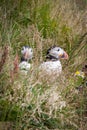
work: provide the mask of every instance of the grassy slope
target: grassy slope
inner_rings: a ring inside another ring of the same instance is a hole
[[[6,0],[0,2],[0,17],[1,15],[0,22],[0,50],[2,54],[4,50],[3,48],[6,44],[8,47],[8,53],[4,54],[5,62],[1,61],[2,67],[0,74],[0,121],[15,121],[14,129],[39,130],[46,130],[50,129],[63,130],[78,130],[80,127],[82,130],[86,130],[86,118],[87,114],[85,111],[87,107],[85,95],[87,90],[83,93],[77,94],[76,87],[81,84],[82,80],[83,79],[74,77],[74,74],[77,69],[81,69],[82,63],[87,60],[87,36],[82,37],[86,32],[87,28],[87,24],[86,13],[87,15],[86,7],[83,5],[85,8],[79,7],[79,2],[77,5],[71,1],[71,3],[63,0],[55,0],[55,2],[52,0],[30,0],[32,1],[24,0],[10,0],[6,1]],[[45,54],[47,49],[54,44],[62,47],[66,50],[70,57],[69,61],[62,61],[63,67],[63,74],[54,81],[48,81],[49,77],[39,76],[38,70],[37,68],[40,63],[45,59]],[[13,65],[13,61],[17,52],[20,57],[20,50],[23,45],[30,45],[34,50],[34,58],[32,61],[32,68],[27,76],[21,76],[20,74],[14,75],[14,81],[11,81],[10,73],[12,69]]]

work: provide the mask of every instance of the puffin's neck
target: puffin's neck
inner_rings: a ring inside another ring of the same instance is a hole
[[[25,61],[28,62],[28,60],[23,57],[21,57],[21,62]]]
[[[46,61],[59,61],[59,59],[53,56],[47,56],[46,59]]]

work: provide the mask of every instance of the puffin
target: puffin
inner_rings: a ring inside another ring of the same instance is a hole
[[[62,71],[62,65],[60,60],[63,59],[67,60],[69,56],[68,55],[65,51],[63,51],[65,50],[60,47],[56,46],[53,46],[47,50],[46,61],[44,62],[40,65],[40,69],[45,72],[49,75],[53,74],[51,75],[55,74],[60,75]]]
[[[19,57],[17,53],[14,59],[13,66],[13,67],[10,71],[10,78],[11,80],[9,81],[13,82],[16,77],[17,79],[20,73],[24,75],[28,75],[27,74],[31,67],[30,61],[33,57],[33,49],[31,47],[27,46],[23,46],[21,50],[21,59],[19,62]]]
[[[31,66],[30,61],[33,57],[33,49],[31,47],[27,46],[23,46],[21,50],[21,60],[19,64],[19,69],[24,72],[26,73],[30,70]]]

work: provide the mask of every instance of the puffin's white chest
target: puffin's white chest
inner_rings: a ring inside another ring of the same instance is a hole
[[[62,67],[60,61],[49,61],[47,62],[43,62],[40,67],[42,71],[43,70],[45,71],[49,74],[55,73],[60,74],[62,70]]]
[[[23,73],[28,74],[26,73],[30,70],[31,64],[25,61],[24,61],[20,63],[19,66],[20,69]]]
[[[25,61],[24,61],[20,63],[19,66],[20,69],[29,70],[31,66],[30,63],[29,63]]]

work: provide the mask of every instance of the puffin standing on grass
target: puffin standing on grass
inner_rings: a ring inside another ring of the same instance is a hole
[[[18,77],[18,73],[21,72],[22,72],[22,74],[26,75],[30,69],[31,67],[31,63],[30,65],[29,60],[31,60],[33,56],[33,51],[31,47],[27,46],[23,46],[21,51],[21,55],[22,53],[20,64],[19,62],[19,58],[18,54],[16,54],[13,64],[13,68],[10,72],[11,83],[12,81],[13,83],[15,76],[17,78]]]
[[[46,58],[47,60],[48,61],[44,62],[40,65],[40,69],[48,74],[53,74],[51,75],[56,74],[58,75],[61,74],[62,70],[62,66],[60,60],[61,59],[68,59],[68,55],[62,48],[55,46],[51,47],[50,49],[48,49]]]

